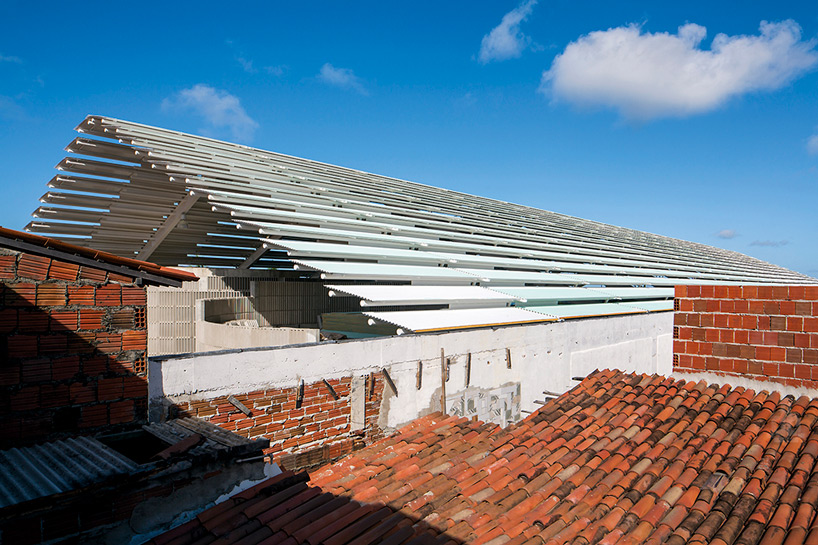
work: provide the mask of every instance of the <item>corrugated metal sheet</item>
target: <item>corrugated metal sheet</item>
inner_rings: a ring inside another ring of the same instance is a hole
[[[461,309],[410,311],[364,312],[365,316],[375,320],[392,324],[409,332],[424,332],[515,324],[554,321],[558,318],[519,308],[509,307],[497,308]]]
[[[553,305],[529,306],[525,307],[526,309],[534,312],[557,317],[561,319],[568,319],[609,316],[617,315],[646,313],[647,310],[619,303],[592,303],[590,304],[575,304]]]
[[[496,288],[571,287],[610,289],[611,297],[595,298],[589,290],[571,291],[575,295],[531,299],[536,304],[590,301],[645,301],[644,310],[662,310],[668,305],[655,289],[682,284],[779,283],[815,283],[815,279],[730,251],[490,199],[101,116],[89,116],[76,129],[84,134],[68,146],[71,156],[60,163],[59,171],[28,229],[51,234],[80,235],[92,247],[128,256],[153,251],[151,258],[160,264],[285,268],[294,263],[302,277],[331,281]],[[188,317],[173,319],[172,303],[159,311],[161,333],[148,344],[166,353],[170,336],[189,336]],[[467,305],[477,300],[496,306],[497,299],[454,300],[435,296],[422,302],[417,291],[394,304]],[[174,345],[173,352],[191,349]]]
[[[516,297],[485,288],[473,286],[433,286],[411,285],[326,285],[332,296],[353,296],[362,299],[361,306],[375,306],[451,304],[479,302],[484,304],[495,303],[501,305],[521,300]]]
[[[37,498],[80,488],[118,474],[128,473],[137,469],[138,465],[121,454],[93,438],[85,437],[78,437],[59,441],[34,446],[0,451],[0,508]]]

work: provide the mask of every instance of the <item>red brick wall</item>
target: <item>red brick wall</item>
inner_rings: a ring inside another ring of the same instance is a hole
[[[198,416],[230,431],[250,438],[261,437],[269,439],[271,447],[264,452],[270,454],[277,463],[289,469],[314,465],[337,458],[352,451],[356,446],[380,439],[382,434],[378,419],[384,384],[381,374],[371,374],[366,378],[365,397],[365,409],[366,423],[363,431],[351,432],[350,377],[328,381],[339,398],[335,400],[323,381],[304,385],[300,406],[298,401],[300,388],[272,388],[234,396],[252,412],[248,416],[228,401],[226,396],[205,400],[174,403],[178,416]],[[302,455],[297,462],[293,455]]]
[[[146,296],[144,288],[136,286],[133,278],[33,254],[4,251],[0,258],[0,448],[58,437],[61,433],[84,432],[111,425],[122,425],[146,420],[147,392],[146,365]]]
[[[778,382],[789,386],[814,388],[818,387],[818,286],[676,286],[674,334],[674,371],[687,372],[709,371],[728,376],[744,376],[758,380]]]

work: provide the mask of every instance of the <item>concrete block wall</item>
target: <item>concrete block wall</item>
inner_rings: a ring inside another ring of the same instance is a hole
[[[674,322],[674,371],[691,373],[710,372],[725,376],[774,382],[797,388],[818,388],[818,286],[677,286]]]
[[[63,433],[90,432],[103,427],[144,422],[147,416],[146,297],[144,288],[136,285],[133,278],[30,253],[2,250],[0,257],[0,449],[57,437]]]
[[[353,377],[346,377],[327,380],[328,387],[324,380],[289,388],[267,388],[233,396],[251,413],[248,415],[228,400],[229,395],[200,400],[178,400],[167,408],[171,416],[194,416],[210,422],[230,431],[250,438],[263,437],[269,439],[270,447],[265,450],[284,469],[296,469],[324,463],[344,455],[384,436],[378,422],[384,384],[382,374],[373,373],[361,379],[361,390],[353,393]],[[353,405],[357,400],[361,403],[363,422],[355,422],[356,416]]]

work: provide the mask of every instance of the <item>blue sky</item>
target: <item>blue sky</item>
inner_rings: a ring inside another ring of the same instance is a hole
[[[87,114],[99,114],[244,143],[257,147],[731,249],[818,277],[818,45],[818,6],[813,2],[520,2],[302,2],[280,3],[151,2],[131,3],[96,2],[44,4],[6,0],[0,4],[0,183],[4,197],[0,225],[20,229],[28,222],[78,124]]]

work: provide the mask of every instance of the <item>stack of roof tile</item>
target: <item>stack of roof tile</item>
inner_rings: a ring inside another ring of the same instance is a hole
[[[395,544],[472,543],[476,545],[563,544],[585,545],[706,543],[732,545],[818,543],[818,468],[814,465],[818,454],[818,399],[783,397],[778,394],[602,370],[523,421],[507,428],[439,414],[422,417],[393,435],[307,477],[285,473],[217,505],[190,522],[154,539],[152,543],[252,543],[329,545],[383,543]]]

